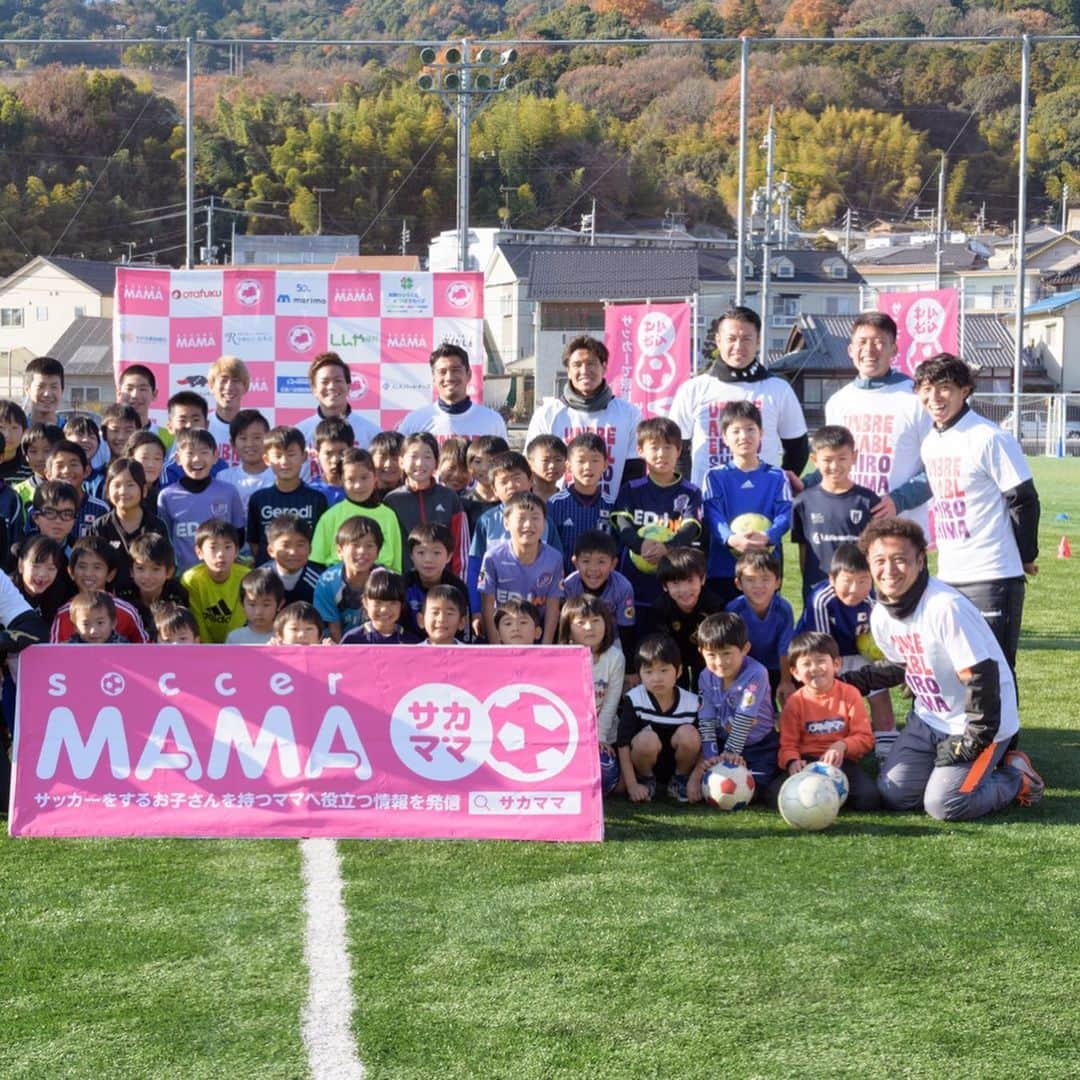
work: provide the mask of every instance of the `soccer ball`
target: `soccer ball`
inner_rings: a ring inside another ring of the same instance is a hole
[[[655,540],[665,543],[673,538],[674,534],[670,529],[665,526],[657,524],[647,525],[640,529],[638,535],[644,540]],[[654,574],[657,569],[657,564],[644,559],[640,554],[630,551],[630,560],[638,570],[647,574]]]
[[[751,532],[760,532],[765,533],[772,525],[772,521],[764,515],[756,513],[746,513],[736,516],[730,523],[732,534],[743,534]],[[774,549],[770,544],[769,551]]]
[[[729,811],[744,809],[751,801],[755,788],[755,780],[750,770],[743,766],[721,761],[707,771],[702,778],[702,792],[705,799],[709,804],[720,810]]]
[[[855,640],[857,651],[861,656],[870,661],[884,660],[884,654],[876,642],[871,632],[867,629],[866,631],[857,635]]]
[[[840,801],[836,787],[831,779],[807,768],[789,777],[780,789],[779,798],[779,811],[784,821],[794,828],[807,831],[818,831],[827,828],[835,819],[839,811]]]
[[[829,779],[835,786],[839,800],[839,806],[843,806],[849,794],[849,783],[846,775],[840,768],[830,765],[822,761],[817,761],[808,765],[805,771],[816,773]]]
[[[605,748],[599,751],[601,791],[603,795],[611,794],[618,784],[620,777],[620,767],[616,756]]]

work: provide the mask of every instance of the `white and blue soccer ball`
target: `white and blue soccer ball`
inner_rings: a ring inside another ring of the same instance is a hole
[[[820,831],[831,825],[838,815],[840,802],[836,787],[830,778],[808,768],[789,777],[780,789],[778,807],[782,818],[793,828],[806,831]]]
[[[833,783],[836,788],[840,807],[844,805],[849,793],[849,782],[847,777],[841,769],[821,761],[816,761],[808,765],[804,771],[813,772],[826,777]]]
[[[717,809],[725,811],[734,811],[746,808],[752,799],[755,788],[755,780],[750,770],[743,766],[720,760],[706,772],[702,779],[702,793],[704,800]]]
[[[599,752],[600,764],[600,774],[601,790],[603,795],[610,795],[618,785],[621,773],[619,763],[615,754],[603,747]]]

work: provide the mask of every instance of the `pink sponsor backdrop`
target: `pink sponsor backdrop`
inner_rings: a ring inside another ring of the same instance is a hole
[[[296,423],[311,416],[315,408],[306,377],[307,366],[318,353],[330,349],[343,357],[354,373],[350,405],[379,428],[393,428],[406,413],[433,400],[428,357],[435,346],[448,341],[464,347],[473,362],[470,395],[482,403],[483,343],[483,279],[481,273],[394,273],[254,270],[239,268],[187,271],[117,268],[113,338],[115,373],[136,362],[152,368],[160,388],[152,415],[161,421],[168,397],[180,390],[196,390],[211,400],[204,373],[211,362],[222,354],[238,355],[253,371],[253,386],[243,404],[263,411],[273,423]]]
[[[35,646],[22,655],[10,830],[14,836],[375,837],[481,838],[598,841],[603,830],[591,664],[586,650],[574,648],[299,647],[175,646],[167,648]]]
[[[919,363],[941,352],[959,353],[959,293],[955,288],[932,291],[878,294],[878,309],[890,315],[898,326],[897,355],[894,367],[910,376]]]
[[[605,310],[605,343],[609,351],[608,378],[616,395],[627,399],[640,408],[644,418],[668,415],[676,388],[691,375],[691,307],[688,303],[609,305]]]

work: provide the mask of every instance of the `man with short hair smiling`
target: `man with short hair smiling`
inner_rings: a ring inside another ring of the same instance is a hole
[[[801,406],[791,386],[785,379],[771,374],[758,359],[761,321],[756,312],[747,307],[735,306],[726,311],[715,323],[716,361],[707,371],[686,381],[676,391],[668,417],[679,425],[690,454],[690,480],[702,488],[707,471],[731,461],[731,451],[724,441],[719,424],[720,415],[729,401],[744,400],[752,402],[762,413],[763,435],[760,458],[769,465],[780,467],[797,477],[810,457],[807,427]]]
[[[1025,574],[1037,574],[1040,499],[1021,447],[1010,433],[972,410],[968,402],[975,385],[972,371],[962,359],[945,352],[921,363],[915,370],[915,388],[934,426],[922,443],[922,458],[933,494],[935,537],[938,550],[938,577],[965,595],[983,615],[996,637],[1013,672],[1015,667],[1026,585]]]
[[[871,614],[871,631],[885,659],[839,676],[863,693],[906,683],[913,696],[912,711],[878,774],[878,785],[885,807],[896,810],[923,809],[938,820],[973,820],[1015,801],[1026,807],[1042,798],[1045,785],[1026,754],[1012,749],[1020,726],[1014,680],[998,641],[974,606],[959,592],[928,574],[925,536],[917,524],[903,519],[875,519],[861,535],[859,546],[865,552],[879,599]]]
[[[861,313],[854,321],[847,350],[857,376],[829,397],[825,405],[826,424],[847,427],[856,440],[856,460],[851,481],[873,491],[881,499],[870,512],[873,517],[905,516],[926,528],[930,488],[921,464],[920,447],[932,424],[914,393],[912,379],[891,367],[897,351],[897,327],[894,320],[884,312],[872,311]]]
[[[506,423],[496,411],[471,400],[468,391],[471,370],[467,352],[457,345],[445,343],[434,350],[429,358],[433,387],[437,396],[433,403],[414,410],[404,417],[397,428],[404,436],[426,431],[434,435],[440,446],[449,438],[460,437],[471,439],[482,436],[494,436],[507,439]]]

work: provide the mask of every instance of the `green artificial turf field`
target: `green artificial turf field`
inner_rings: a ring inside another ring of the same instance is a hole
[[[359,1053],[371,1077],[513,1077],[1076,1076],[1080,1026],[1080,728],[1075,660],[1080,644],[1080,561],[1054,558],[1061,534],[1080,542],[1080,463],[1034,460],[1043,506],[1041,574],[1029,589],[1019,668],[1025,746],[1049,783],[1044,802],[969,824],[942,825],[921,815],[845,815],[825,834],[795,834],[766,811],[724,815],[699,807],[608,805],[607,843],[589,846],[494,843],[341,842]],[[0,1070],[4,1077],[304,1076],[300,1021],[305,992],[302,895],[297,845],[285,842],[13,841],[0,842]]]

